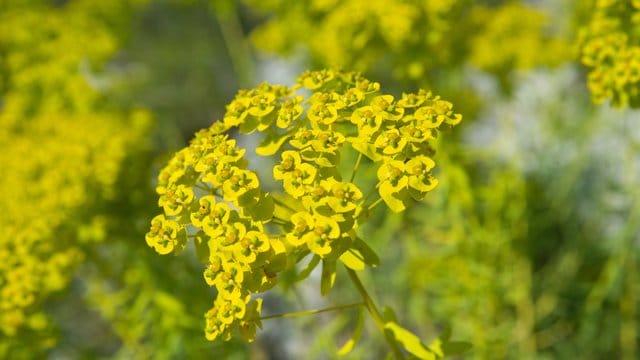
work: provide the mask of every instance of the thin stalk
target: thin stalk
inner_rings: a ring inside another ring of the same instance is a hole
[[[238,10],[234,1],[227,2],[212,2],[212,6],[211,10],[219,25],[223,40],[229,56],[233,69],[241,87],[247,87],[251,85],[251,81],[253,77],[254,67],[252,60],[252,55],[250,47],[243,33],[241,21],[238,14]]]
[[[274,197],[272,197],[275,203],[290,210],[294,212],[296,212],[298,211],[287,204],[279,200]]]
[[[357,171],[359,167],[363,156],[362,153],[359,153],[358,157],[354,166],[354,167],[350,180],[350,182],[353,182],[354,179]]]
[[[370,205],[368,206],[368,210],[371,211],[376,206],[384,200],[381,198],[379,198]]]
[[[294,312],[279,314],[272,315],[260,317],[260,320],[265,320],[277,318],[286,318],[303,316],[316,314],[325,312],[336,311],[365,305],[364,302],[358,302],[356,303],[346,304],[320,309],[302,311],[298,312]]]
[[[380,185],[377,185],[370,190],[369,190],[362,201],[362,204],[366,203],[366,202],[372,195],[376,193],[379,186]]]
[[[394,338],[385,332],[384,321],[379,311],[368,292],[367,292],[355,271],[345,266],[345,268],[350,278],[363,298],[364,304],[378,328],[385,338],[396,358],[397,359],[403,359],[405,358],[400,348]]]
[[[275,216],[274,215],[271,219],[274,224],[279,225],[285,225],[289,223],[289,222],[283,219],[279,218]]]

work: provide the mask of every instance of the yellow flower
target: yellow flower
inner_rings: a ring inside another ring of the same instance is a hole
[[[380,180],[378,191],[381,197],[385,202],[389,208],[396,212],[403,211],[405,208],[404,203],[397,197],[401,192],[406,189],[408,182],[408,178],[404,173],[405,165],[402,161],[390,160],[380,166],[377,172],[378,179]]]
[[[315,215],[314,220],[314,227],[312,231],[306,233],[302,238],[312,252],[322,257],[325,257],[331,253],[332,249],[332,243],[340,237],[340,230],[337,222],[331,218],[319,215]]]
[[[147,233],[146,237],[147,244],[155,249],[159,254],[164,255],[174,251],[174,249],[179,249],[183,248],[186,241],[186,234],[184,229],[175,221],[166,219],[163,214],[155,217],[152,221],[150,232]]]
[[[251,190],[259,188],[259,182],[257,176],[253,171],[247,170],[236,169],[231,177],[223,183],[223,192],[225,200],[230,201],[236,201],[241,196]]]
[[[238,217],[236,210],[231,210],[227,204],[222,202],[219,202],[214,205],[210,212],[202,221],[202,228],[206,235],[212,238],[215,238],[223,234],[226,225]]]
[[[202,228],[203,226],[203,220],[210,214],[211,210],[216,204],[215,197],[211,195],[207,195],[200,198],[198,201],[199,206],[196,211],[193,211],[190,216],[191,221],[194,226]]]
[[[247,231],[246,235],[242,238],[234,249],[234,257],[240,262],[248,265],[256,263],[260,254],[270,251],[270,244],[268,236],[264,232],[254,231]]]
[[[407,144],[407,139],[400,134],[399,130],[394,128],[395,129],[388,130],[380,134],[376,139],[374,144],[376,148],[381,149],[384,155],[393,155],[402,152]]]
[[[320,71],[308,71],[302,74],[298,80],[298,82],[308,89],[313,90],[317,89],[321,87],[326,83],[333,79],[335,75],[332,70],[322,70]]]
[[[282,160],[280,164],[276,165],[273,169],[273,175],[276,180],[282,180],[288,177],[290,173],[298,167],[301,163],[301,159],[299,153],[295,151],[284,151],[281,156]]]
[[[359,135],[366,138],[370,136],[374,133],[379,130],[382,124],[384,118],[383,115],[384,115],[382,111],[370,105],[366,105],[356,109],[353,113],[350,119],[352,123],[358,126]]]
[[[311,106],[307,113],[308,118],[314,123],[318,124],[329,125],[336,121],[338,118],[337,110],[334,106],[327,104],[322,103],[318,103]]]
[[[291,222],[293,226],[292,230],[288,233],[287,232],[286,238],[289,243],[294,246],[299,246],[305,243],[303,236],[314,228],[315,221],[314,216],[307,212],[299,212],[291,215]]]
[[[408,185],[412,188],[422,192],[429,192],[437,186],[438,182],[429,172],[435,165],[434,161],[426,156],[420,155],[413,158],[407,162],[405,167],[408,177]]]
[[[263,93],[255,95],[250,99],[248,113],[253,116],[259,117],[263,117],[271,113],[275,108],[275,95],[271,93]]]
[[[355,184],[348,182],[335,182],[331,188],[331,197],[328,198],[327,203],[331,208],[331,209],[337,213],[343,213],[353,211],[357,208],[356,202],[362,198],[362,192]]]
[[[302,96],[297,96],[293,98],[288,99],[284,102],[278,112],[278,116],[276,120],[276,126],[280,128],[287,128],[291,125],[293,121],[297,120],[303,113],[303,108],[301,105],[303,98]]]

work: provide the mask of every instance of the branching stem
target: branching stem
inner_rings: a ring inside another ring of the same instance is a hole
[[[279,314],[277,314],[261,317],[260,320],[265,320],[277,318],[286,318],[303,316],[316,314],[325,312],[336,311],[365,305],[364,302],[358,302],[356,303],[346,304],[320,309],[302,311],[298,312],[294,312]]]

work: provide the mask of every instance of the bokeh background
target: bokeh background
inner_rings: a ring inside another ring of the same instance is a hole
[[[502,1],[498,0],[163,0],[0,0],[0,358],[238,359],[332,359],[355,325],[356,311],[331,312],[309,317],[268,320],[254,343],[205,341],[203,315],[216,295],[204,282],[193,248],[179,256],[159,256],[145,244],[144,235],[158,209],[153,189],[158,171],[174,152],[185,146],[194,133],[220,118],[237,91],[266,81],[290,85],[303,70],[334,67],[361,72],[394,95],[424,87],[450,100],[465,119],[438,147],[436,172],[441,184],[425,200],[399,216],[379,208],[361,236],[381,255],[381,267],[364,271],[363,278],[379,304],[393,307],[401,323],[427,340],[450,328],[455,339],[471,342],[474,347],[462,357],[472,359],[637,359],[640,355],[640,131],[640,4],[637,0]],[[336,286],[327,297],[320,297],[318,273],[302,284],[285,277],[265,296],[264,315],[326,307],[357,301],[358,295],[339,271]],[[372,323],[367,322],[361,341],[345,359],[383,359],[387,347]],[[270,163],[252,165],[268,172]]]

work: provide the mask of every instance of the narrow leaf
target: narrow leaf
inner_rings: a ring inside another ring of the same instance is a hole
[[[342,254],[339,259],[349,268],[358,271],[365,269],[365,263],[362,254],[358,250],[351,248],[353,249],[349,249]]]
[[[366,264],[372,267],[376,267],[379,266],[380,262],[378,255],[376,253],[365,241],[358,237],[356,237],[352,245],[353,248],[357,249],[362,256],[365,263]]]
[[[414,355],[420,359],[429,360],[433,360],[437,359],[436,355],[423,345],[419,338],[411,332],[403,328],[394,322],[387,322],[385,325],[385,329],[389,330],[393,335],[396,340],[410,353]]]
[[[433,342],[428,345],[428,349],[432,352],[437,356],[440,357],[444,357],[444,353],[442,349],[443,342],[441,338],[436,338]]]
[[[363,308],[359,308],[356,326],[354,330],[350,339],[338,350],[337,355],[339,356],[343,356],[351,352],[355,345],[358,341],[362,333],[364,326],[364,312]]]
[[[305,268],[296,276],[295,281],[301,281],[307,278],[311,273],[317,266],[319,263],[321,259],[318,255],[314,255],[309,262]]]
[[[374,145],[369,143],[363,142],[358,138],[347,138],[351,143],[352,147],[359,152],[366,156],[373,161],[378,161],[382,159],[382,156],[376,152],[376,149]]]
[[[263,156],[269,156],[275,154],[282,146],[291,136],[291,134],[285,134],[281,135],[274,132],[267,135],[258,146],[256,149],[256,154]]]
[[[256,204],[247,208],[248,212],[255,221],[263,221],[265,222],[269,220],[273,217],[275,207],[273,197],[268,193],[260,193]]]
[[[323,260],[323,264],[321,282],[321,295],[326,295],[330,291],[333,286],[335,282],[336,274],[336,260]]]

